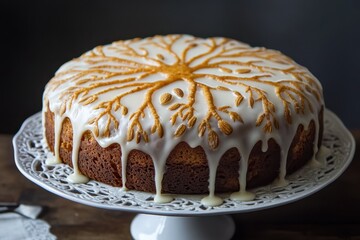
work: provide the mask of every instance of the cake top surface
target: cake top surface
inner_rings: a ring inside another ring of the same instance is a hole
[[[323,103],[321,86],[317,79],[305,68],[280,52],[259,47],[253,47],[235,40],[218,37],[204,39],[186,35],[169,35],[122,41],[103,46],[99,46],[77,58],[66,63],[58,70],[45,89],[44,98],[44,107],[48,107],[58,117],[69,117],[73,124],[81,126],[81,131],[90,130],[102,146],[116,142],[133,146],[151,144],[155,146],[164,145],[167,138],[177,142],[184,140],[194,146],[201,145],[215,151],[223,144],[222,138],[226,138],[229,143],[224,151],[231,145],[236,145],[237,137],[248,133],[247,129],[256,129],[247,139],[268,139],[274,136],[274,131],[286,131],[292,124],[307,123],[309,113],[318,112]]]

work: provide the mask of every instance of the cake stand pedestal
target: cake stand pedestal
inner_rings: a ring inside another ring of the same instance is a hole
[[[47,190],[61,197],[83,204],[95,207],[114,210],[129,211],[140,213],[134,219],[131,225],[131,235],[137,240],[187,239],[206,240],[230,239],[234,233],[235,225],[229,214],[256,211],[289,203],[303,198],[321,189],[332,182],[342,174],[352,160],[355,150],[355,141],[351,134],[337,117],[327,109],[325,115],[323,145],[326,153],[320,160],[321,166],[314,166],[309,164],[286,178],[290,184],[285,187],[277,187],[270,185],[251,190],[256,194],[255,200],[244,202],[231,200],[228,194],[218,195],[224,199],[223,205],[214,207],[204,206],[200,201],[203,196],[197,195],[175,195],[172,202],[164,204],[153,203],[153,194],[134,191],[127,191],[92,180],[85,184],[74,184],[67,181],[67,176],[72,173],[72,169],[65,164],[49,165],[45,164],[49,151],[43,141],[41,117],[41,113],[36,114],[27,119],[13,140],[16,165],[22,174],[30,180]]]
[[[158,215],[138,214],[131,223],[131,234],[134,239],[139,240],[147,240],[151,239],[162,240],[166,240],[170,239],[175,240],[208,240],[231,239],[235,231],[235,224],[232,218],[227,215],[194,217],[162,216]]]

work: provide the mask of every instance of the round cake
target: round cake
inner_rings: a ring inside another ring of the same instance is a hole
[[[255,196],[247,189],[273,183],[286,186],[286,176],[297,170],[310,161],[316,161],[315,156],[321,144],[322,135],[324,102],[320,83],[309,71],[278,51],[248,45],[232,39],[218,37],[200,38],[188,35],[168,35],[122,41],[98,47],[64,64],[46,86],[43,97],[43,122],[45,139],[53,155],[47,159],[47,164],[64,163],[70,165],[74,171],[67,180],[80,184],[92,179],[128,190],[135,190],[155,193],[154,202],[168,202],[172,200],[171,194],[208,194],[201,201],[206,205],[219,205],[224,201],[215,194],[228,191],[232,200],[251,200]]]

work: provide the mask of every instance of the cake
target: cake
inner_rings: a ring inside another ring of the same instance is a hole
[[[66,163],[74,169],[68,180],[75,183],[84,183],[91,179],[128,190],[134,190],[155,193],[154,201],[160,203],[172,201],[171,194],[206,194],[201,203],[214,206],[224,202],[216,193],[229,193],[232,200],[251,200],[256,196],[248,189],[269,184],[287,185],[286,176],[301,168],[309,161],[316,161],[315,156],[321,146],[324,104],[321,84],[309,71],[278,51],[248,45],[235,40],[221,37],[201,38],[188,35],[167,35],[113,42],[109,45],[99,46],[64,64],[46,86],[43,97],[43,115],[44,137],[53,156],[47,158],[47,164]]]

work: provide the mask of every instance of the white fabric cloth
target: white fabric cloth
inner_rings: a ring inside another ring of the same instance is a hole
[[[57,238],[49,232],[50,225],[44,221],[36,218],[41,211],[41,207],[37,206],[20,205],[20,206],[11,212],[0,213],[0,239],[3,240],[54,240]]]

